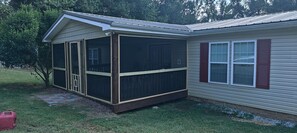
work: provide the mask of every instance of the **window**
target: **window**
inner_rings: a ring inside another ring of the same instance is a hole
[[[221,43],[210,43],[209,48],[209,82],[226,83],[228,83],[228,58],[229,48],[229,44],[228,42],[225,42]]]
[[[89,59],[87,60],[89,60],[91,65],[98,65],[99,63],[99,56],[100,54],[98,48],[89,48]]]
[[[233,42],[232,49],[233,49],[232,56],[232,84],[248,86],[255,86],[255,81],[256,61],[256,42],[254,41],[242,41],[238,42]]]

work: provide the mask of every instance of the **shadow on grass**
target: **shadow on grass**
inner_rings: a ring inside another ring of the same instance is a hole
[[[36,90],[34,89],[45,89],[45,88],[42,84],[30,83],[23,82],[19,82],[17,83],[1,83],[0,86],[0,90],[11,89],[24,89],[28,90],[32,89]]]

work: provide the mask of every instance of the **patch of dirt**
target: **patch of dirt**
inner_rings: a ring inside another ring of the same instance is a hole
[[[210,100],[205,101],[200,99],[195,101],[199,102],[197,103],[198,107],[203,108],[214,111],[221,112],[230,116],[232,120],[241,122],[245,122],[252,123],[265,126],[276,126],[278,125],[290,128],[295,128],[293,127],[297,126],[297,121],[288,120],[278,119],[274,117],[270,117],[259,115],[255,113],[251,112],[248,111],[248,109],[244,110],[243,108],[236,108],[236,106],[231,106],[228,104],[224,104],[216,102],[207,102]]]
[[[104,105],[96,102],[92,100],[86,98],[82,98],[74,102],[69,103],[69,105],[72,105],[74,107],[84,109],[79,112],[87,115],[89,119],[100,118],[106,118],[117,117],[119,116],[114,113],[113,113],[111,109]]]
[[[240,110],[251,113],[255,115],[257,115],[269,118],[282,120],[285,121],[293,121],[297,122],[297,116],[293,115],[287,114],[276,112],[265,110],[255,108],[244,106],[228,103],[205,99],[193,97],[188,97],[189,100],[192,100],[201,103],[208,103],[216,105],[228,107]]]
[[[62,90],[61,90],[54,88],[49,88],[51,89],[47,89],[44,91],[36,94],[32,97],[40,99],[47,103],[48,103],[49,106],[69,106],[74,109],[77,109],[81,114],[85,114],[88,118],[89,119],[102,118],[106,118],[117,117],[117,115],[111,111],[111,109],[104,105],[84,97]]]
[[[196,105],[195,103],[191,101],[185,102],[177,102],[176,100],[176,103],[174,105],[175,108],[181,111],[186,111],[190,109],[191,108]]]

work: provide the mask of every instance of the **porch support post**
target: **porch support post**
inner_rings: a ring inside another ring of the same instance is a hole
[[[110,35],[112,36],[111,48],[112,46],[112,104],[115,105],[119,103],[119,53],[118,55],[119,48],[119,44],[120,40],[119,39],[119,35],[115,33],[115,34]],[[114,107],[114,111],[116,112],[116,107]]]

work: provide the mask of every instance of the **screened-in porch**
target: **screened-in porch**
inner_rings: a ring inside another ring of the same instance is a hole
[[[88,39],[84,39],[77,41],[70,41],[58,44],[53,44],[53,54],[54,86],[68,90],[105,103],[113,107],[115,112],[121,112],[180,98],[187,96],[186,84],[187,70],[187,45],[185,40],[144,36],[138,36],[115,34],[104,37]]]

